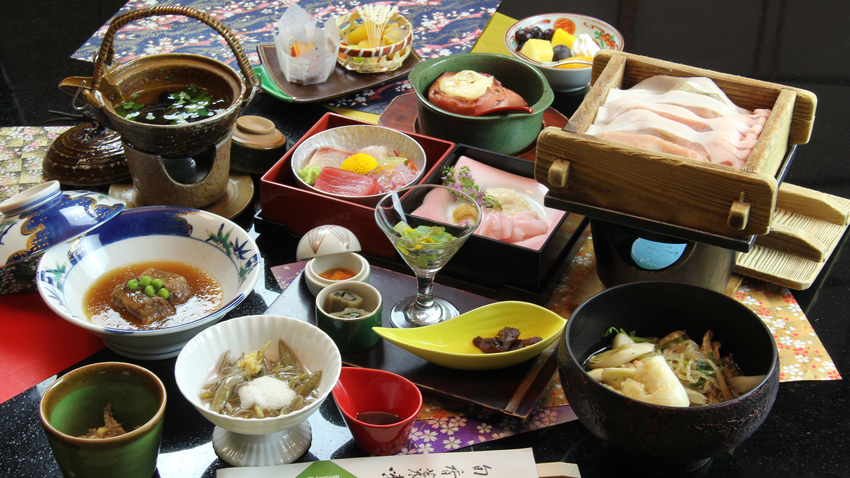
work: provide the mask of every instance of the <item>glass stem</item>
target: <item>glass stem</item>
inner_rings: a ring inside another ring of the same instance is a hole
[[[416,274],[417,282],[417,295],[415,304],[415,308],[422,310],[430,309],[434,307],[433,291],[434,279],[433,275],[427,274]]]

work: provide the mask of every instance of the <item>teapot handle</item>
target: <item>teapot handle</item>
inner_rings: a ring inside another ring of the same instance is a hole
[[[242,74],[245,78],[247,87],[243,99],[243,106],[247,106],[250,102],[258,88],[258,82],[254,72],[239,42],[228,27],[213,17],[196,9],[177,5],[160,5],[131,11],[118,16],[112,20],[104,36],[96,58],[92,81],[91,91],[96,91],[105,69],[105,65],[112,64],[114,53],[114,37],[117,31],[125,25],[142,18],[163,15],[181,15],[199,20],[211,27],[224,37],[235,56]]]

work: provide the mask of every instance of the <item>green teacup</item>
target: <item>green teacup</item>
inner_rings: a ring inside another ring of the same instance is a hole
[[[323,331],[330,336],[342,353],[361,351],[376,344],[380,338],[371,328],[382,326],[382,298],[380,292],[373,286],[365,282],[349,281],[342,281],[323,288],[316,296],[316,316],[317,326]],[[338,291],[347,291],[351,292],[362,299],[362,303],[359,308],[365,311],[366,315],[351,318],[337,317],[330,315],[336,311],[333,304],[339,304],[341,299],[334,299],[333,294]]]
[[[100,477],[149,478],[154,474],[160,443],[166,399],[165,387],[156,375],[144,368],[129,363],[108,362],[93,364],[73,370],[58,379],[45,391],[40,404],[40,416],[47,438],[60,469],[65,477]],[[105,438],[82,438],[89,430],[105,426],[104,411],[109,403],[115,419],[127,433]]]

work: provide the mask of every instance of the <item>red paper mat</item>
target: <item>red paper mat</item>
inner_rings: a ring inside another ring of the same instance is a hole
[[[0,296],[0,403],[13,397],[104,348],[103,342],[95,335],[66,321],[52,312],[37,293],[21,293]]]

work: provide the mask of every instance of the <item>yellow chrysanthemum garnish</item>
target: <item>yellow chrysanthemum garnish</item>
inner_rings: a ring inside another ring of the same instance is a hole
[[[374,170],[377,166],[377,160],[370,155],[363,153],[357,153],[344,160],[340,167],[341,169],[360,174],[366,174]]]

